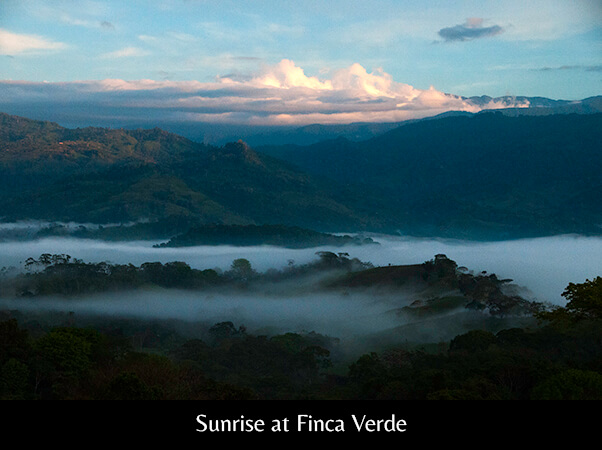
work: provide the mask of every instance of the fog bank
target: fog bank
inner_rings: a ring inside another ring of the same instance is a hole
[[[403,297],[372,299],[363,295],[326,294],[290,296],[267,296],[256,294],[191,292],[175,290],[123,292],[118,294],[102,294],[75,299],[63,299],[48,297],[41,299],[20,299],[0,300],[0,307],[34,312],[70,311],[78,315],[99,315],[104,317],[173,320],[203,323],[209,326],[224,321],[231,321],[237,325],[243,325],[252,332],[267,330],[274,332],[303,331],[313,331],[340,337],[354,336],[382,331],[401,324],[395,316],[385,314],[392,309],[408,303]]]
[[[264,246],[253,247],[205,246],[181,248],[152,248],[156,241],[110,242],[65,238],[50,238],[32,241],[0,242],[0,268],[9,266],[22,267],[22,263],[29,257],[37,258],[42,253],[63,253],[88,262],[106,261],[115,264],[157,262],[183,261],[198,269],[217,269],[227,270],[234,259],[247,258],[256,270],[265,271],[271,268],[279,269],[291,263],[302,264],[315,260],[317,251],[347,252],[351,256],[378,266],[412,264],[420,263],[432,259],[435,254],[442,253],[475,273],[483,271],[494,273],[500,278],[511,278],[514,283],[531,291],[535,300],[564,304],[561,294],[569,282],[580,282],[602,275],[602,237],[589,237],[567,235],[550,237],[496,242],[483,242],[387,236],[372,236],[380,245],[337,247],[324,247],[305,249],[289,249]]]

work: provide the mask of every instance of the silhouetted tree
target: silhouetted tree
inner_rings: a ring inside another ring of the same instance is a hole
[[[238,258],[232,262],[230,270],[228,274],[237,280],[244,281],[248,281],[256,275],[256,273],[251,264],[247,259],[243,258]]]

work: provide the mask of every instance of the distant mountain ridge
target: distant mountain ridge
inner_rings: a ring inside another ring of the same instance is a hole
[[[198,224],[277,224],[302,227],[318,231],[379,232],[481,239],[498,239],[568,233],[601,234],[602,204],[602,114],[509,115],[500,111],[471,115],[461,114],[407,123],[366,141],[352,141],[342,137],[307,146],[296,145],[252,147],[240,140],[220,147],[201,144],[160,129],[136,130],[94,128],[66,129],[55,124],[0,114],[0,217],[3,222],[28,219],[104,223],[148,221],[166,221],[183,227]]]
[[[580,114],[593,114],[602,112],[602,96],[595,96],[580,100],[556,100],[543,97],[513,96],[493,97],[482,95],[484,96],[462,97],[466,102],[475,106],[485,108],[489,105],[499,105],[497,109],[487,109],[474,113],[466,111],[450,111],[421,119],[412,119],[400,122],[376,123],[365,122],[346,124],[315,124],[298,127],[286,128],[280,131],[276,129],[270,129],[258,134],[247,133],[244,137],[245,141],[254,146],[293,144],[308,145],[324,140],[342,137],[354,141],[366,140],[377,136],[400,126],[426,120],[438,119],[453,116],[469,116],[497,111],[510,116],[527,115]],[[528,105],[523,107],[516,107],[512,105]]]
[[[208,123],[191,120],[170,118],[155,114],[151,116],[120,116],[116,119],[110,115],[95,117],[93,123],[89,122],[90,116],[81,117],[74,111],[56,108],[14,103],[3,104],[0,98],[0,110],[15,115],[53,121],[70,128],[86,128],[92,125],[103,128],[133,130],[159,128],[194,141],[219,146],[242,139],[252,147],[267,145],[281,145],[294,143],[300,145],[307,145],[330,139],[341,137],[356,141],[369,139],[403,125],[413,123],[419,120],[427,120],[443,118],[453,115],[474,115],[480,112],[450,111],[425,117],[421,119],[412,119],[399,122],[363,122],[344,124],[272,125],[252,125],[212,122]],[[460,98],[468,105],[473,105],[475,109],[490,108],[495,104],[505,107],[497,110],[509,115],[519,115],[566,114],[571,113],[586,114],[602,112],[602,96],[595,96],[578,100],[553,99],[543,97],[511,96],[493,97],[484,95]],[[511,107],[514,105],[528,105],[528,107]]]

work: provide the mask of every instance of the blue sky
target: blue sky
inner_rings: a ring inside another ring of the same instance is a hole
[[[13,102],[55,101],[66,106],[68,98],[81,105],[96,105],[104,93],[116,110],[127,108],[163,108],[193,120],[293,123],[395,120],[453,109],[470,109],[453,96],[541,96],[557,99],[575,100],[602,94],[602,3],[598,0],[397,1],[313,0],[219,0],[129,1],[73,0],[1,0],[0,5],[0,93],[0,110]]]

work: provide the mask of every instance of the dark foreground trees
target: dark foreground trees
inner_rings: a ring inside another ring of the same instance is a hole
[[[358,356],[352,361],[333,358],[344,341],[314,333],[288,333],[271,336],[249,334],[243,325],[221,322],[208,327],[202,338],[184,338],[165,324],[125,321],[112,324],[105,319],[85,326],[73,324],[74,318],[67,315],[64,325],[51,327],[16,312],[0,321],[0,398],[6,400],[63,399],[158,400],[178,399],[205,400],[296,399],[446,400],[602,400],[602,318],[597,312],[601,302],[599,278],[579,284],[571,283],[566,290],[567,305],[539,314],[541,325],[532,329],[510,328],[495,333],[480,329],[470,330],[445,343],[422,347],[397,346]]]
[[[328,347],[333,344],[329,338],[317,335],[288,334],[271,337],[249,335],[235,326],[236,333],[227,335],[221,334],[210,342],[199,339],[189,339],[167,351],[160,344],[152,348],[133,348],[127,336],[120,340],[92,330],[73,327],[61,327],[50,331],[39,337],[28,336],[27,344],[10,356],[5,354],[0,369],[0,397],[5,400],[64,399],[157,400],[182,399],[196,400],[307,399],[422,400],[537,400],[541,399],[602,400],[602,349],[599,331],[591,328],[562,331],[552,328],[537,330],[508,329],[495,334],[487,332],[469,333],[457,337],[452,345],[435,352],[424,349],[394,348],[361,356],[349,364],[332,361]],[[23,331],[10,325],[11,333],[21,335]]]
[[[175,345],[173,336],[156,326],[152,334],[159,337],[144,344],[136,335],[136,330],[106,330],[102,332],[90,327],[60,326],[43,331],[29,331],[19,325],[15,318],[0,322],[0,339],[3,344],[0,355],[0,398],[5,400],[62,399],[159,400],[188,399],[218,400],[233,399],[296,398],[311,395],[311,387],[321,381],[321,373],[329,364],[329,351],[320,345],[330,342],[329,338],[313,333],[302,335],[291,333],[270,337],[248,335],[243,327],[236,327],[230,322],[218,323],[210,328],[207,342],[199,339],[180,340]]]

